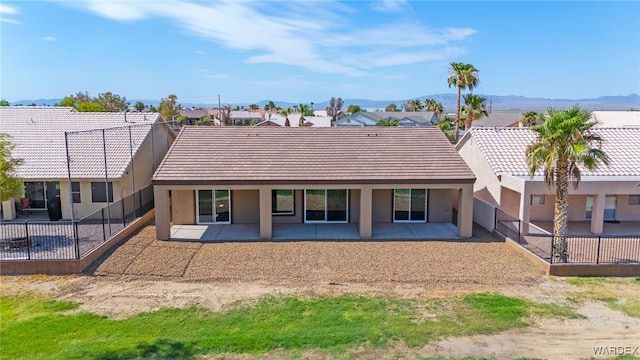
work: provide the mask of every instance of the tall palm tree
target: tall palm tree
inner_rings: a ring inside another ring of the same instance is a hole
[[[286,127],[290,127],[290,122],[288,118],[288,115],[290,115],[292,111],[291,108],[287,108],[285,109],[281,109],[279,112],[280,115],[285,116],[285,121],[284,126]]]
[[[477,69],[471,64],[451,62],[450,76],[448,79],[448,87],[457,87],[457,101],[455,131],[455,139],[457,142],[458,136],[458,132],[460,124],[461,100],[461,93],[463,89],[473,90],[478,85],[479,81],[478,69]]]
[[[465,129],[469,130],[472,125],[473,120],[479,119],[482,115],[489,116],[484,103],[487,100],[484,97],[472,94],[469,94],[464,96],[465,105],[462,107],[462,111],[465,115]]]
[[[552,256],[558,256],[561,262],[567,262],[568,257],[566,236],[567,232],[568,198],[568,183],[574,179],[574,188],[578,187],[581,175],[580,166],[589,170],[597,168],[601,163],[608,164],[608,157],[599,147],[602,141],[601,137],[590,131],[598,121],[592,119],[590,112],[576,105],[571,109],[556,111],[550,108],[547,111],[546,117],[542,123],[531,128],[537,135],[537,140],[527,147],[526,153],[529,171],[531,178],[539,169],[543,170],[544,178],[548,189],[555,185],[556,191],[556,196],[554,208],[553,252]],[[594,143],[599,146],[593,148]]]
[[[542,114],[539,113],[535,111],[527,111],[522,113],[522,117],[520,122],[522,127],[531,127],[537,125],[542,122]]]
[[[299,105],[294,106],[294,107],[300,114],[299,122],[298,126],[300,127],[304,126],[305,116],[313,116],[313,111],[309,105],[300,103]]]
[[[407,111],[422,111],[423,107],[422,102],[418,99],[412,99],[407,102],[406,106],[405,106]]]

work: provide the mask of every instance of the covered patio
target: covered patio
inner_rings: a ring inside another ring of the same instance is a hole
[[[221,242],[256,241],[260,241],[260,224],[221,224],[219,225],[172,225],[170,240],[188,241]],[[342,240],[349,241],[360,240],[359,230],[357,222],[346,224],[274,224],[271,241],[285,241],[318,240],[337,241]],[[414,240],[437,239],[459,239],[456,227],[450,223],[373,223],[371,240]]]

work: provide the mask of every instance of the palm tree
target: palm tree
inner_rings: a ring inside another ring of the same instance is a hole
[[[287,108],[285,109],[281,109],[279,112],[279,114],[285,117],[285,121],[284,126],[286,127],[290,127],[290,122],[288,118],[288,115],[290,115],[292,111],[291,108]]]
[[[579,166],[591,170],[597,168],[600,163],[608,164],[608,156],[599,148],[602,141],[601,137],[590,131],[598,121],[592,120],[590,112],[576,105],[571,109],[556,111],[549,108],[545,119],[542,124],[530,127],[537,135],[537,140],[527,147],[526,153],[530,177],[533,177],[539,169],[543,170],[544,178],[548,189],[555,185],[556,191],[556,196],[554,208],[553,252],[552,256],[558,256],[561,262],[567,262],[568,257],[566,236],[567,232],[568,198],[568,183],[574,179],[574,188],[578,187],[581,175]],[[596,143],[599,147],[591,147],[592,143]]]
[[[531,127],[540,124],[542,121],[542,114],[539,113],[535,111],[527,111],[522,113],[522,117],[520,122],[522,127]]]
[[[433,99],[428,99],[428,98],[424,100],[426,112],[427,111],[431,111],[439,115],[443,113],[443,105]]]
[[[412,99],[407,102],[405,107],[407,111],[422,111],[423,107],[422,102],[418,99]]]
[[[479,119],[483,115],[488,117],[488,113],[485,107],[484,103],[486,100],[486,98],[473,94],[469,94],[464,96],[465,105],[461,108],[466,117],[465,124],[465,129],[470,129],[473,121]]]
[[[473,90],[478,85],[479,81],[478,70],[471,64],[460,63],[452,62],[450,72],[452,73],[448,79],[448,87],[456,86],[458,90],[457,95],[457,101],[455,131],[455,139],[458,140],[458,131],[460,123],[461,99],[461,93],[463,89]]]

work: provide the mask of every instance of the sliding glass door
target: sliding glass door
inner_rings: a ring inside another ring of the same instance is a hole
[[[48,203],[60,195],[60,186],[59,182],[43,182],[39,181],[37,182],[25,182],[25,197],[29,198],[31,209],[40,209],[44,210],[48,209]]]
[[[230,208],[230,190],[197,190],[197,201],[196,205],[197,209],[197,224],[229,224],[231,211]]]
[[[427,203],[427,193],[426,189],[394,189],[394,222],[426,222],[427,218],[427,213],[426,209]]]
[[[325,189],[307,189],[305,192],[305,222],[325,222],[344,223],[348,222],[348,193],[346,189],[329,190]]]

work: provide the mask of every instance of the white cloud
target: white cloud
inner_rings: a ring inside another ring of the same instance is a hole
[[[9,24],[14,24],[19,25],[23,23],[16,19],[5,17],[8,15],[16,15],[20,14],[18,8],[4,4],[0,4],[0,22],[6,23]]]
[[[57,41],[57,38],[56,38],[52,36],[45,36],[41,38],[41,40],[49,42],[53,42]]]
[[[372,9],[377,11],[386,13],[399,12],[406,10],[409,6],[406,0],[381,0],[375,1],[372,5]]]
[[[194,2],[186,0],[164,0],[160,1],[144,0],[129,1],[117,0],[79,0],[62,4],[79,8],[116,21],[130,21],[146,18],[165,18],[179,28],[200,38],[246,53],[245,63],[275,63],[303,68],[317,72],[357,76],[367,75],[372,68],[395,66],[444,59],[461,53],[461,47],[455,47],[452,43],[464,40],[476,32],[472,28],[451,28],[431,29],[421,23],[399,22],[393,18],[385,23],[353,27],[350,17],[358,15],[361,5],[357,3],[325,1],[315,2],[278,2],[276,7],[272,2],[224,0],[213,2]],[[411,8],[407,1],[380,1],[375,4],[376,10],[388,12]],[[197,50],[196,54],[207,54],[202,50]]]
[[[18,9],[15,7],[4,4],[0,4],[0,14],[6,14],[15,15],[19,13]]]

